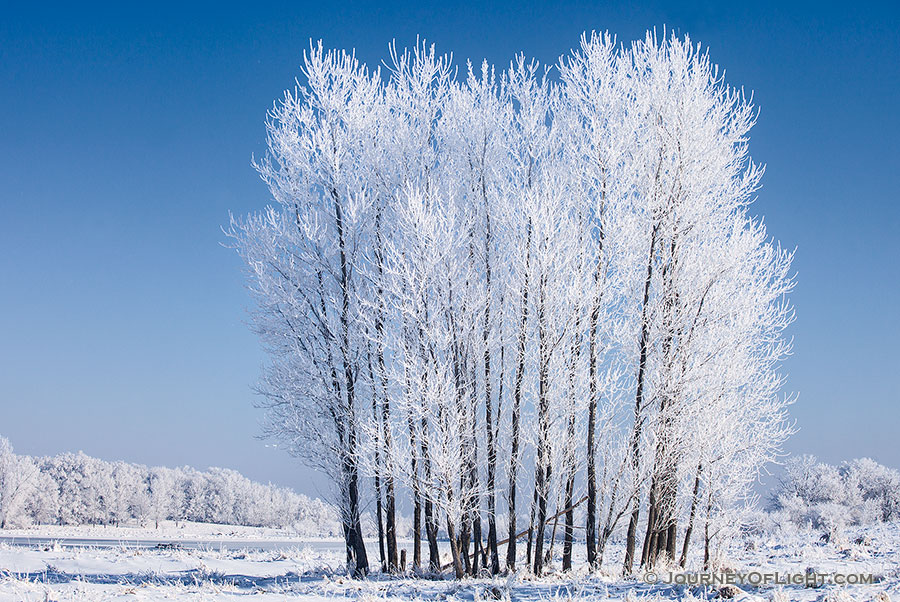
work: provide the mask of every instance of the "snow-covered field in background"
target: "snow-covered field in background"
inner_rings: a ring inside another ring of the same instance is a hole
[[[3,529],[0,533],[0,538],[17,537],[27,538],[31,537],[71,539],[134,540],[156,539],[163,540],[188,540],[245,539],[257,541],[287,541],[297,539],[297,534],[289,529],[254,527],[166,520],[160,522],[158,528],[152,521],[124,526],[102,525],[46,525],[17,529]],[[339,537],[323,541],[342,541]]]
[[[588,575],[584,570],[565,576],[552,573],[538,580],[528,577],[469,579],[462,582],[375,576],[363,581],[344,577],[342,552],[337,547],[330,549],[317,542],[287,544],[281,550],[253,551],[189,550],[185,549],[73,548],[49,545],[42,549],[0,545],[0,601],[131,600],[154,602],[165,600],[341,600],[506,600],[624,600],[713,599],[718,593],[717,588],[660,585],[650,586],[636,579],[623,580],[611,573]],[[801,586],[745,587],[736,599],[784,601],[836,601],[900,600],[900,523],[848,530],[842,541],[826,543],[814,532],[778,539],[767,537],[744,540],[733,547],[728,565],[739,572],[805,573],[809,568],[821,573],[874,574],[872,585],[809,588]],[[88,533],[106,535],[105,528],[27,529],[32,536],[63,535],[85,537]],[[209,535],[263,537],[259,532],[209,526]],[[202,534],[193,526],[175,530],[171,524],[159,530],[166,533],[188,532],[192,538]],[[618,565],[622,549],[614,547],[612,559]],[[148,535],[144,530],[134,530],[134,539]],[[369,544],[370,555],[378,554],[376,545]]]

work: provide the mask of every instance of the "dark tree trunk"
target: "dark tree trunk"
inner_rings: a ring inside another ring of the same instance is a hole
[[[536,520],[534,542],[533,567],[533,571],[535,575],[540,576],[542,572],[544,563],[543,550],[544,538],[547,515],[547,494],[545,490],[550,479],[551,474],[551,470],[548,465],[544,470],[540,471],[540,482],[535,489],[545,492],[538,494],[537,515]]]
[[[566,467],[568,471],[565,486],[565,498],[563,507],[567,509],[565,515],[563,554],[562,567],[564,572],[572,569],[572,550],[574,534],[574,515],[573,500],[576,471],[575,443],[575,430],[577,387],[577,370],[580,353],[580,341],[581,321],[579,317],[577,331],[574,337],[570,350],[569,384],[570,388],[570,404],[567,428],[566,455]]]
[[[643,408],[643,391],[649,342],[648,304],[653,272],[654,257],[659,225],[655,223],[652,231],[648,256],[642,303],[641,331],[639,345],[639,360],[635,403],[634,422],[631,445],[631,456],[634,473],[636,479],[640,464],[640,442]],[[626,550],[623,569],[626,574],[631,574],[633,567],[636,534],[640,511],[640,495],[636,494],[632,502],[633,506],[626,537]]]
[[[379,556],[382,572],[387,571],[387,567],[385,555],[384,536],[382,515],[381,488],[376,476],[376,494],[377,498],[376,502],[377,510],[377,528],[379,539]]]
[[[380,478],[376,472],[374,479],[375,490],[376,494],[376,505],[377,527],[379,542],[379,554],[381,566],[381,570],[384,572],[388,570],[388,566],[385,555],[385,543],[383,521],[382,494],[382,487]],[[380,468],[380,456],[377,443],[375,451],[375,464]],[[375,405],[373,396],[373,411]]]
[[[392,445],[390,427],[390,402],[387,389],[385,364],[383,351],[380,347],[378,357],[382,383],[382,401],[381,424],[382,446],[387,467],[383,483],[385,518],[385,536],[387,563],[388,572],[396,572],[399,567],[398,548],[396,530],[396,503],[395,484],[393,472],[393,462],[390,458],[390,450]]]
[[[537,503],[537,487],[533,491],[527,536],[526,553],[526,566],[530,568],[532,563],[532,556],[534,540],[534,532]]]
[[[534,574],[540,577],[543,567],[543,551],[544,529],[546,524],[549,483],[551,476],[551,468],[549,460],[550,449],[549,396],[549,362],[550,348],[547,340],[545,306],[546,277],[542,275],[539,287],[538,314],[539,375],[538,408],[538,445],[536,459],[535,484],[535,494],[537,498],[537,516],[533,563]]]
[[[497,546],[496,511],[496,459],[497,455],[493,417],[491,354],[490,342],[492,290],[491,277],[491,257],[490,252],[492,233],[490,211],[488,206],[485,180],[482,176],[482,189],[485,205],[485,224],[484,257],[486,297],[484,316],[483,335],[484,357],[485,422],[487,454],[488,551],[490,555],[491,573],[495,574],[499,573],[499,556]],[[497,418],[499,422],[499,409]]]
[[[374,484],[376,496],[376,519],[379,544],[379,559],[382,572],[387,572],[387,564],[385,554],[382,499],[382,487],[379,472],[383,468],[380,460],[382,440],[380,436],[381,432],[380,422],[381,418],[378,410],[377,395],[373,388],[372,403],[372,413],[373,421],[379,425],[379,434],[374,446],[374,460],[376,469],[374,479]],[[374,373],[371,360],[372,356],[371,345],[367,346],[367,360],[368,372],[370,380],[374,386],[375,382]]]
[[[355,411],[355,377],[351,358],[349,326],[350,325],[349,306],[351,293],[343,228],[343,217],[342,208],[336,192],[332,191],[334,201],[336,232],[338,237],[340,268],[340,279],[342,307],[340,317],[341,339],[341,350],[346,391],[347,445],[344,461],[344,473],[347,488],[348,534],[348,547],[352,547],[354,575],[363,577],[368,571],[368,561],[362,535],[359,506],[356,428],[353,418]]]
[[[679,563],[680,567],[686,568],[687,557],[695,519],[698,502],[698,497],[703,467],[701,462],[697,468],[693,487],[692,498],[688,521],[684,537],[681,555]]]
[[[481,530],[481,525],[480,514],[476,511],[475,517],[473,523],[472,539],[474,549],[473,554],[473,558],[470,570],[473,576],[477,575],[479,567],[481,563],[481,558],[482,544],[481,539],[482,535]]]
[[[598,218],[599,222],[597,263],[594,278],[595,293],[589,320],[589,396],[587,442],[586,456],[587,460],[587,499],[586,532],[587,561],[591,569],[599,568],[596,540],[597,510],[596,459],[595,455],[596,419],[599,391],[597,357],[597,330],[602,299],[601,285],[603,278],[603,257],[605,233],[603,222],[606,190],[605,170],[602,170],[604,174],[601,196],[601,207]]]
[[[358,478],[358,471],[355,461],[349,461],[345,460],[345,472],[347,480],[347,492],[348,516],[345,522],[345,540],[347,547],[347,558],[348,564],[354,577],[364,577],[368,572],[368,561],[362,533],[359,509]]]
[[[563,571],[569,571],[572,567],[572,551],[574,535],[574,511],[573,504],[574,482],[575,478],[574,467],[572,467],[566,483],[565,498],[564,506],[567,510],[565,515],[564,538],[562,567]]]
[[[708,487],[706,488],[709,489],[708,496],[705,526],[704,527],[704,556],[703,567],[704,571],[709,571],[711,567],[711,544],[710,523],[712,507],[712,490]]]
[[[421,566],[421,514],[422,516],[421,489],[420,480],[418,474],[418,466],[417,451],[419,444],[415,423],[411,412],[408,416],[408,425],[412,449],[411,459],[412,489],[414,506],[413,521],[413,569],[418,570]]]
[[[477,407],[477,397],[473,394],[472,399],[470,430],[470,447],[471,451],[468,480],[468,485],[470,494],[468,504],[469,508],[468,513],[471,518],[471,540],[474,548],[471,565],[467,568],[473,577],[477,574],[480,563],[481,541],[482,534],[479,498],[473,493],[479,491],[478,460],[478,442],[476,429]],[[475,365],[474,359],[471,363],[471,381],[473,388],[476,382]]]
[[[530,266],[531,224],[529,220],[526,232],[526,259],[519,325],[515,379],[513,393],[513,404],[511,418],[511,451],[509,467],[508,506],[508,538],[506,564],[508,570],[514,570],[516,559],[516,514],[517,474],[519,457],[520,413],[526,356],[527,327],[529,310],[528,298],[529,294]]]
[[[668,549],[668,539],[669,529],[666,527],[660,529],[656,537],[657,541],[654,553],[654,565],[658,564],[665,550]]]
[[[375,326],[378,342],[378,351],[377,355],[381,390],[382,406],[379,427],[382,447],[384,451],[384,459],[388,469],[384,476],[384,499],[387,569],[392,572],[397,572],[399,565],[396,531],[396,510],[395,489],[392,458],[390,457],[392,445],[390,426],[390,404],[384,355],[384,308],[382,283],[383,277],[382,210],[380,205],[376,215],[376,260],[379,279],[377,294],[379,305]]]
[[[672,382],[675,361],[673,357],[677,332],[674,323],[674,313],[677,302],[677,293],[674,279],[677,262],[677,237],[673,235],[669,245],[668,258],[663,268],[661,277],[665,288],[662,321],[666,331],[662,346],[663,368],[663,381],[668,383],[659,396],[659,429],[653,471],[650,510],[652,520],[648,519],[647,532],[642,563],[653,568],[663,557],[674,562],[677,528],[674,514],[677,502],[678,472],[678,460],[674,442],[673,406],[677,401]]]
[[[440,571],[440,559],[437,539],[438,531],[437,523],[434,516],[433,508],[433,504],[427,497],[424,506],[425,526],[429,549],[429,569],[434,572]]]
[[[656,528],[657,516],[657,484],[655,476],[652,480],[650,490],[648,501],[648,511],[647,524],[642,549],[642,553],[639,565],[643,566],[647,564],[651,549],[655,547],[654,537],[657,532]]]
[[[667,538],[666,552],[669,560],[672,561],[675,559],[675,552],[677,536],[677,520],[673,517],[668,527]]]
[[[600,306],[598,300],[592,309],[590,317],[589,348],[589,396],[586,455],[587,459],[587,493],[586,534],[587,560],[590,568],[594,569],[598,568],[596,543],[597,507],[596,502],[597,492],[595,447],[596,417],[598,402],[597,358],[596,353],[597,326]]]
[[[466,575],[461,560],[461,552],[459,546],[459,544],[452,521],[448,517],[447,524],[447,531],[450,542],[451,553],[454,572],[456,579],[461,579]],[[439,565],[437,570],[441,569]]]
[[[464,573],[469,574],[471,570],[470,562],[471,558],[469,551],[470,534],[469,531],[469,522],[465,517],[463,518],[458,539],[458,544],[461,556],[461,560]]]
[[[434,516],[433,505],[430,492],[425,495],[424,510],[425,526],[429,549],[429,566],[430,570],[435,572],[440,571],[440,560],[437,539],[438,526]],[[429,459],[427,442],[424,433],[427,433],[427,419],[423,416],[421,420],[422,435],[421,442],[422,457],[426,483],[431,483],[431,468]]]
[[[385,525],[386,547],[388,566],[389,571],[394,572],[399,569],[398,547],[397,543],[396,524],[396,507],[394,481],[392,477],[385,478]]]
[[[421,552],[422,508],[420,493],[414,493],[413,540],[413,569],[416,570],[420,569],[422,565]]]
[[[419,460],[418,455],[421,443],[420,442],[415,420],[411,408],[407,413],[407,423],[411,446],[411,467],[413,503],[413,571],[421,569],[421,539],[422,525],[421,521],[422,511],[422,487],[419,472]],[[406,386],[408,391],[412,391],[412,386],[407,376]],[[405,329],[404,334],[409,341],[412,336]]]

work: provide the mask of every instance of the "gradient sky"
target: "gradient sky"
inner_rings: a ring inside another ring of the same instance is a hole
[[[268,193],[249,164],[265,148],[264,112],[299,73],[301,54],[313,37],[331,47],[352,48],[370,66],[385,58],[389,41],[410,46],[420,34],[459,61],[484,58],[503,66],[519,50],[549,63],[576,45],[582,30],[609,30],[625,42],[642,36],[646,28],[667,26],[708,46],[713,60],[726,69],[728,81],[753,92],[762,113],[750,139],[752,156],[769,166],[755,212],[765,216],[771,234],[797,252],[795,353],[786,365],[788,389],[801,394],[791,412],[801,430],[786,447],[834,462],[865,455],[900,468],[900,418],[898,293],[900,289],[900,14],[896,3],[704,3],[679,5],[612,3],[496,3],[242,3],[238,6],[119,2],[100,7],[5,4],[0,25],[0,432],[22,453],[42,455],[82,449],[93,456],[151,464],[232,467],[259,481],[272,481],[315,495],[319,480],[282,452],[258,440],[260,414],[250,389],[265,358],[245,324],[248,301],[237,255],[221,246],[229,209],[241,214],[265,206]]]

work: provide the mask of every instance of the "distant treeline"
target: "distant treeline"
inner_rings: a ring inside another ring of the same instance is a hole
[[[867,458],[857,459],[836,466],[820,462],[814,456],[806,455],[790,459],[785,466],[785,473],[771,500],[772,515],[776,522],[824,530],[838,536],[845,526],[862,525],[900,520],[900,472]]]
[[[156,525],[163,520],[189,521],[263,527],[292,528],[302,535],[337,536],[341,534],[339,517],[333,506],[285,488],[253,482],[234,470],[217,468],[201,471],[188,467],[177,468],[151,467],[123,462],[109,462],[91,457],[81,452],[38,458],[14,454],[8,440],[0,437],[0,528],[37,524],[98,525],[133,523]]]

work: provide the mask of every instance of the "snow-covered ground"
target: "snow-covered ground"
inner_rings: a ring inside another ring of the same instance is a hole
[[[344,575],[342,552],[313,543],[296,543],[274,551],[244,551],[108,548],[69,548],[57,546],[36,549],[0,545],[0,601],[35,602],[74,600],[139,600],[149,602],[176,600],[238,601],[249,598],[260,601],[291,600],[503,600],[706,600],[720,595],[719,587],[650,585],[639,579],[622,579],[613,574],[613,561],[617,566],[622,550],[614,547],[609,572],[591,575],[582,570],[567,576],[552,573],[538,580],[522,575],[506,578],[469,580],[392,578],[375,575],[365,580],[351,580]],[[813,532],[787,537],[762,537],[741,541],[733,547],[728,565],[739,573],[803,574],[807,572],[873,575],[873,584],[847,586],[825,585],[815,588],[800,585],[743,587],[735,599],[785,601],[835,601],[900,600],[900,523],[849,530],[839,542],[824,542]],[[52,530],[43,528],[28,532],[47,535]],[[369,545],[370,555],[377,555],[377,546]],[[658,577],[665,582],[667,573],[658,570]],[[86,535],[71,528],[68,535]]]

